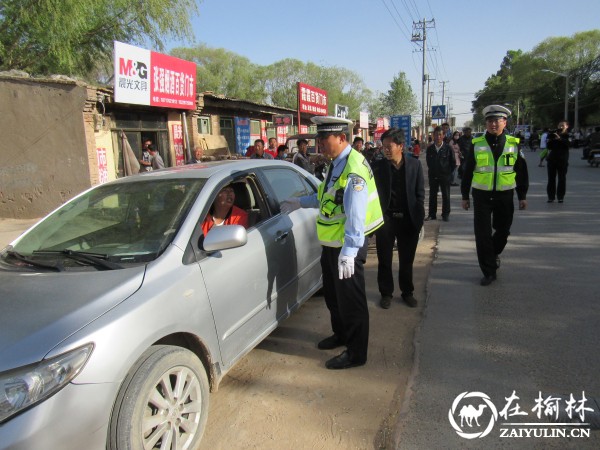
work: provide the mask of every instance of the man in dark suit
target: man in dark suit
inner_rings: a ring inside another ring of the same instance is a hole
[[[433,143],[426,150],[426,161],[428,169],[429,191],[429,214],[426,220],[435,220],[437,215],[437,202],[438,190],[441,191],[442,199],[442,221],[448,221],[450,212],[450,186],[451,176],[456,166],[454,151],[444,140],[444,132],[442,127],[436,127],[433,132]]]
[[[404,158],[405,142],[405,133],[403,129],[391,128],[382,135],[383,149],[386,158],[373,162],[373,171],[384,217],[384,225],[376,231],[376,242],[378,262],[378,284],[381,297],[380,304],[385,310],[390,307],[394,289],[394,283],[392,271],[393,245],[396,240],[399,259],[399,284],[403,301],[411,307],[417,307],[417,301],[413,295],[413,265],[420,232],[425,218],[424,202],[425,198],[424,177],[421,163],[417,158]]]

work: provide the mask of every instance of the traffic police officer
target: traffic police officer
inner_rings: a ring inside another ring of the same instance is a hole
[[[367,236],[383,224],[382,212],[371,168],[361,153],[352,150],[349,140],[353,125],[350,120],[327,116],[318,116],[311,119],[317,126],[317,140],[323,154],[332,161],[324,181],[314,195],[289,199],[282,202],[281,211],[288,214],[300,207],[319,208],[317,220],[317,234],[322,247],[321,265],[323,276],[323,289],[326,304],[330,312],[333,335],[318,342],[318,349],[327,350],[345,346],[347,350],[326,362],[327,369],[343,369],[366,364],[369,329],[369,318],[365,287],[364,266],[367,257],[368,241]]]
[[[525,159],[518,149],[519,139],[505,133],[506,122],[512,111],[500,105],[490,105],[483,109],[486,125],[486,135],[472,140],[472,146],[466,157],[461,187],[463,209],[468,210],[470,206],[469,192],[472,188],[474,207],[474,225],[477,253],[479,265],[484,275],[479,284],[486,286],[496,280],[496,271],[500,266],[500,256],[507,243],[514,212],[513,193],[516,189],[520,210],[526,209],[527,205],[526,196],[528,188],[528,174]],[[492,235],[492,227],[495,231]]]

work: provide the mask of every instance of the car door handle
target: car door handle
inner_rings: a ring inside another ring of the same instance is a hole
[[[289,233],[287,231],[282,233],[277,237],[276,237],[275,241],[280,241],[286,238],[288,238],[287,237]]]

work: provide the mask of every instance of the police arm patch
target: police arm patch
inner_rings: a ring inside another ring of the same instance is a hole
[[[365,180],[361,177],[355,175],[350,177],[350,181],[352,186],[352,189],[357,192],[361,191],[365,188],[366,184]]]

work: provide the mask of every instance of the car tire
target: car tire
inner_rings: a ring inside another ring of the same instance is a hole
[[[107,450],[141,450],[149,448],[165,448],[181,450],[192,450],[196,448],[203,434],[208,414],[209,400],[209,385],[205,369],[196,355],[186,349],[174,346],[158,345],[150,348],[143,354],[129,372],[118,393],[110,420]],[[182,398],[178,398],[177,393],[184,394]]]

